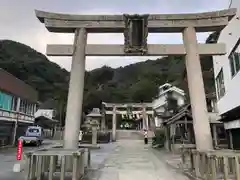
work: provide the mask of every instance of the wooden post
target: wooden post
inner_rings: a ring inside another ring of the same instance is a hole
[[[169,144],[170,138],[169,140],[168,126],[166,126],[165,128],[164,126],[165,134],[165,149],[168,151],[170,151],[169,145],[170,143]]]
[[[233,149],[233,138],[231,129],[230,128],[228,135],[229,133],[230,146],[231,149]]]
[[[214,144],[214,148],[217,148],[218,147],[217,136],[217,129],[216,124],[214,124],[212,125],[213,131],[213,138]]]
[[[88,151],[88,167],[91,167],[91,152],[89,148]]]

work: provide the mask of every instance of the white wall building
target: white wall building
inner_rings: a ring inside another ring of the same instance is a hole
[[[232,19],[227,27],[223,29],[218,39],[218,43],[225,43],[226,45],[227,54],[222,56],[217,56],[213,57],[214,69],[215,80],[216,86],[216,92],[218,100],[218,110],[220,115],[225,113],[235,108],[240,105],[240,98],[237,98],[239,93],[240,87],[240,72],[239,74],[240,66],[240,13],[240,9],[238,9],[237,15]]]
[[[217,100],[218,100],[217,104],[219,113],[222,117],[222,121],[224,122],[225,129],[227,129],[229,133],[232,145],[234,149],[240,149],[240,146],[235,145],[240,143],[237,137],[240,130],[240,96],[239,98],[240,92],[240,0],[233,0],[231,7],[238,8],[236,15],[222,31],[218,39],[218,43],[222,43],[226,44],[226,48],[227,54],[222,56],[217,56],[213,57],[214,73],[215,79]]]
[[[172,97],[176,99],[177,101],[178,106],[180,106],[184,105],[185,101],[185,94],[183,90],[178,88],[177,87],[172,85],[168,83],[165,84],[160,86],[159,88],[159,92],[158,96],[153,102],[153,110],[159,115],[163,114],[164,110],[165,110],[165,106],[167,102],[167,97],[169,92],[173,93],[172,94]],[[156,116],[155,119],[155,123],[158,128],[161,124],[162,120],[159,116]]]

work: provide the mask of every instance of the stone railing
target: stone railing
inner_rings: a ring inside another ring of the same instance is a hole
[[[85,133],[83,134],[81,143],[94,144],[93,141],[98,141],[95,143],[102,144],[111,142],[111,131],[106,131],[100,132],[102,131],[97,131],[97,132],[96,136],[98,137],[93,137],[92,132],[88,133]],[[64,134],[64,128],[60,129],[56,129],[54,133],[53,139],[56,140],[63,140]],[[96,138],[97,138],[96,140],[92,140]]]
[[[46,178],[50,180],[56,179],[63,180],[67,179],[78,180],[83,177],[87,168],[90,167],[90,152],[88,148],[74,149],[76,150],[67,149],[63,149],[61,145],[58,147],[38,150],[33,152],[29,152],[24,155],[26,159],[26,167],[24,171],[26,172],[26,180],[33,180],[35,179],[42,180]]]
[[[207,180],[212,180],[225,179],[223,180],[235,179],[239,180],[240,178],[240,160],[239,162],[240,155],[240,151],[228,150],[223,150],[203,151],[199,151],[195,149],[189,148],[183,148],[181,149],[182,155],[182,160],[181,167],[183,168],[184,172],[191,174],[190,175],[200,179]]]

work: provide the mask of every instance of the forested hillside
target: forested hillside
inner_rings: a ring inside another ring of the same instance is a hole
[[[169,57],[161,58],[154,61],[146,60],[146,61],[114,69],[106,66],[87,72],[85,78],[84,105],[84,110],[86,111],[94,107],[99,107],[101,101],[112,102],[142,102],[140,101],[150,102],[157,94],[158,86],[164,83],[169,82],[174,84],[187,91],[187,84],[184,80],[185,65],[184,64],[184,57]],[[23,44],[8,40],[2,40],[0,43],[0,67],[19,78],[38,90],[39,94],[39,99],[42,103],[51,99],[55,99],[55,104],[64,106],[67,94],[69,77],[69,72],[52,62],[48,60],[46,56]],[[209,72],[204,75],[206,91],[212,91],[214,87],[213,82],[212,65],[212,61],[211,57],[204,57],[202,60],[202,66],[203,70]]]

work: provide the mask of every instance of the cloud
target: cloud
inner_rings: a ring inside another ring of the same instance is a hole
[[[88,14],[111,14],[134,13],[183,13],[208,11],[226,8],[228,4],[228,0],[212,0],[210,4],[208,0],[168,0],[170,1],[162,0],[123,0],[119,1],[115,0],[114,2],[109,0],[90,0],[86,1],[80,0],[71,0],[67,1],[63,0],[20,0],[10,0],[1,2],[0,13],[0,39],[11,39],[26,44],[39,51],[45,54],[46,44],[73,44],[73,34],[61,34],[49,33],[45,28],[37,19],[34,13],[34,9],[65,13]],[[148,57],[88,57],[86,67],[89,70],[106,65],[113,67],[123,66],[148,59]],[[88,37],[88,43],[97,44],[117,44],[115,43],[123,44],[123,34],[90,34]],[[148,40],[149,43],[182,43],[182,39],[181,34],[150,34]],[[55,62],[70,71],[71,63],[71,58],[65,57],[49,57],[50,60]],[[207,35],[205,34],[197,35],[200,42],[204,41]]]

